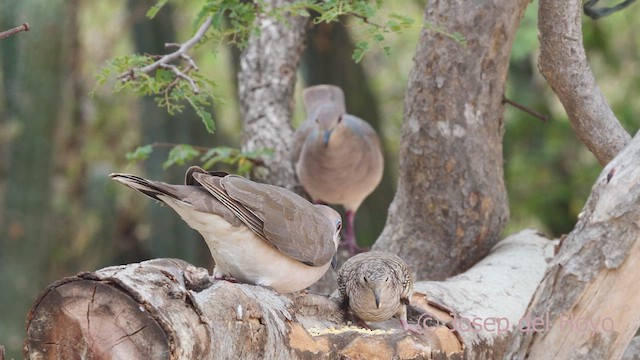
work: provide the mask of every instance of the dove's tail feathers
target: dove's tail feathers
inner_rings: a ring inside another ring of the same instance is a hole
[[[149,197],[161,202],[165,202],[159,195],[167,196],[178,200],[182,199],[177,195],[175,191],[172,191],[172,186],[163,182],[151,181],[134,175],[126,174],[115,173],[108,175],[114,180],[124,185],[140,192]]]
[[[340,108],[342,112],[345,112],[345,103],[344,94],[341,88],[333,85],[318,85],[309,87],[303,90],[303,101],[309,114],[314,113],[317,108],[324,105],[331,105]]]

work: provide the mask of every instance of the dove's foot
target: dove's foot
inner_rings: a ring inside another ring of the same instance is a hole
[[[354,316],[355,324],[365,329],[369,330],[373,330],[365,321],[361,319],[356,316]]]
[[[412,332],[417,334],[421,334],[423,333],[423,329],[422,327],[418,325],[408,324],[407,320],[401,319],[400,318],[400,322],[402,327],[405,331]]]

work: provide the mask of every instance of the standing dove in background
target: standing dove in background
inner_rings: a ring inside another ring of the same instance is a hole
[[[188,169],[184,185],[172,185],[127,174],[110,174],[114,180],[165,204],[175,210],[188,225],[199,232],[204,238],[215,262],[214,278],[232,278],[236,281],[269,287],[281,293],[293,292],[307,288],[324,275],[336,254],[342,222],[339,214],[329,207],[322,205],[313,205],[303,198],[284,188],[255,182],[239,176],[222,173],[208,172],[195,166]]]
[[[315,202],[342,205],[346,212],[346,233],[343,245],[348,248],[351,256],[359,251],[355,236],[354,221],[356,212],[363,201],[380,183],[383,171],[383,158],[379,138],[374,129],[364,120],[346,113],[344,95],[339,87],[331,85],[317,85],[305,89],[303,93],[304,101],[308,116],[304,123],[294,133],[292,152],[293,160],[299,181]]]
[[[378,322],[385,321],[394,316],[398,317],[404,330],[418,333],[422,332],[418,326],[408,324],[406,307],[409,303],[413,287],[412,277],[406,263],[399,257],[390,253],[378,251],[370,251],[365,253],[358,254],[348,259],[339,270],[337,279],[339,291],[342,297],[344,306],[348,308],[359,320]]]

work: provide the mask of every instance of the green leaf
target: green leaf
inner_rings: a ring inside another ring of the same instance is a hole
[[[185,144],[181,144],[173,147],[169,152],[167,160],[162,165],[164,169],[166,169],[171,166],[175,164],[182,166],[186,162],[191,160],[199,154],[199,152],[191,146]]]
[[[159,1],[155,4],[147,11],[146,16],[151,19],[154,18],[159,11],[168,1],[169,0],[157,0]]]
[[[362,59],[364,55],[369,49],[369,43],[364,41],[360,41],[356,43],[356,47],[352,56],[352,59],[357,63],[359,63]]]
[[[251,170],[253,166],[253,164],[248,160],[244,158],[240,158],[238,162],[237,171],[239,175],[243,175],[248,174]]]
[[[209,133],[214,133],[215,125],[212,114],[205,108],[203,103],[198,101],[192,97],[187,97],[186,99],[192,107],[196,112],[196,114],[200,117],[206,128]],[[206,101],[205,104],[209,104]]]
[[[140,146],[136,148],[133,152],[128,152],[125,156],[126,160],[136,162],[134,161],[139,161],[146,160],[150,155],[153,151],[153,146],[151,145],[146,145],[144,146]]]

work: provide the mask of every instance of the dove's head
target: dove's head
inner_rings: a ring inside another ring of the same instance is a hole
[[[333,232],[333,240],[335,244],[336,250],[339,244],[340,236],[340,232],[342,228],[342,219],[339,213],[330,207],[325,205],[318,204],[314,205],[330,222],[332,226]]]
[[[321,134],[325,147],[328,146],[329,140],[333,132],[342,122],[344,115],[344,110],[341,108],[332,104],[327,104],[317,108],[313,117],[320,134]]]
[[[393,291],[394,284],[391,278],[392,271],[383,263],[376,261],[369,261],[363,263],[359,269],[358,275],[355,280],[359,288],[366,292],[372,292],[376,308],[380,308],[381,301],[391,295],[389,290]]]

